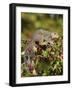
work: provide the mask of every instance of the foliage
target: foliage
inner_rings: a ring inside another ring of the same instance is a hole
[[[32,34],[39,28],[41,28],[51,32],[57,32],[59,35],[60,36],[56,39],[54,39],[54,44],[52,45],[50,44],[46,45],[46,49],[41,48],[41,47],[39,44],[36,52],[36,57],[32,60],[31,64],[27,65],[29,64],[24,63],[24,58],[23,60],[24,55],[21,55],[21,71],[22,71],[21,75],[22,77],[37,76],[47,76],[58,75],[62,75],[63,73],[63,19],[62,15],[54,15],[52,16],[49,14],[50,15],[46,14],[26,13],[22,13],[21,16],[21,26],[22,24],[21,28],[22,32],[21,30],[21,52],[23,52],[28,44],[29,44],[29,39],[31,39]],[[39,49],[40,47],[40,51]]]
[[[56,40],[55,41],[53,45],[48,45],[44,51],[43,48],[39,51],[37,48],[37,50],[35,59],[33,60],[30,66],[28,66],[25,65],[22,70],[23,70],[22,75],[23,76],[46,76],[47,74],[47,76],[51,75],[49,76],[54,75],[62,75],[63,73],[63,54],[62,41],[62,37],[61,36]],[[27,70],[26,68],[27,67]]]

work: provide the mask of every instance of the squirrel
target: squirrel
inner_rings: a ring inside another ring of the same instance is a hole
[[[34,34],[33,34],[31,42],[29,43],[23,53],[22,51],[22,54],[24,54],[24,61],[27,65],[31,64],[32,60],[36,57],[36,53],[37,51],[39,55],[42,51],[43,50],[45,50],[49,44],[52,45],[53,45],[54,40],[58,38],[59,37],[58,33],[54,32],[50,32],[42,29],[37,30]]]

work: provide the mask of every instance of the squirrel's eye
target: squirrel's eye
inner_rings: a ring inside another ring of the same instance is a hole
[[[39,41],[35,41],[36,44],[39,44]]]

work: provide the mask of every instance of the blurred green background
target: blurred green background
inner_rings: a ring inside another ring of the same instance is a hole
[[[39,29],[43,29],[51,32],[57,32],[59,34],[63,35],[63,15],[59,14],[61,15],[57,14],[50,14],[36,13],[27,13],[21,12],[21,37],[22,43],[21,41],[22,46],[21,50],[23,51],[24,50],[26,45],[22,42],[25,40],[30,39],[32,35],[35,31]]]

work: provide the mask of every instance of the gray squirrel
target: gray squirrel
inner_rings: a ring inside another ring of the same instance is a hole
[[[45,46],[43,45],[47,46],[49,42],[50,45],[53,45],[54,39],[59,37],[58,33],[54,32],[50,32],[42,29],[37,30],[34,34],[33,34],[31,42],[29,43],[24,51],[23,53],[22,51],[22,55],[24,55],[24,61],[26,64],[30,64],[33,58],[35,58],[36,54],[35,56],[35,52],[37,51],[38,44],[40,46]]]

